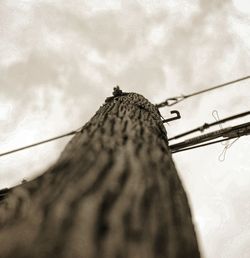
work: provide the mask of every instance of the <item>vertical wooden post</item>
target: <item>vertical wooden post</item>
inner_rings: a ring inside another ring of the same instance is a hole
[[[169,150],[167,136],[157,108],[142,96],[134,93],[126,93],[116,90],[113,97],[108,98],[105,103],[85,126],[83,130],[72,139],[66,147],[57,163],[41,176],[10,191],[7,198],[0,205],[0,257],[9,258],[43,258],[47,257],[68,258],[168,258],[196,258],[200,256],[187,198],[176,170]]]

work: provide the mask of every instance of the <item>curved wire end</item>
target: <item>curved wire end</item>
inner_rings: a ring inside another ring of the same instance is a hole
[[[174,110],[170,111],[171,114],[175,114],[176,116],[166,119],[161,122],[166,123],[167,123],[171,121],[176,120],[181,118],[180,112],[176,110]]]

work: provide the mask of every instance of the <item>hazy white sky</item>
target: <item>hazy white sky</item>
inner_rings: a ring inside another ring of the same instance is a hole
[[[78,128],[86,122],[112,92],[112,88],[118,84],[123,90],[141,93],[155,104],[168,97],[203,89],[211,85],[231,80],[250,74],[250,2],[245,0],[224,1],[208,0],[199,1],[171,0],[162,1],[144,0],[137,1],[101,0],[90,1],[82,0],[63,1],[35,0],[0,0],[0,152],[50,137]],[[219,162],[218,158],[224,147],[220,144],[214,146],[176,154],[174,158],[184,185],[189,197],[202,251],[205,258],[246,258],[250,256],[250,161],[248,157],[250,137],[245,137],[238,140],[228,151],[224,162]],[[249,110],[250,106],[249,80],[230,87],[185,101],[175,107],[182,113],[182,119],[171,123],[167,128],[169,136],[173,135],[214,120],[212,111],[217,110],[221,118]],[[23,178],[30,179],[41,173],[55,161],[69,139],[66,139],[0,158],[0,188],[8,187],[20,183]],[[171,109],[167,108],[162,110],[163,117],[167,117]],[[249,117],[237,122],[249,121]]]

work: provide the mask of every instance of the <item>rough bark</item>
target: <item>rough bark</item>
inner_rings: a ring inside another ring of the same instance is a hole
[[[134,93],[125,94],[117,91],[114,97],[108,98],[105,103],[85,126],[82,131],[75,136],[66,147],[56,164],[41,176],[30,182],[25,183],[11,190],[8,195],[0,204],[0,257],[7,258],[43,258],[47,257],[68,258],[161,258],[196,258],[200,256],[187,198],[169,152],[166,132],[157,108],[142,96]]]

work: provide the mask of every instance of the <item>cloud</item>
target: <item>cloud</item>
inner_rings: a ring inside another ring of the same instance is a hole
[[[84,124],[111,93],[113,88],[117,83],[123,90],[141,93],[154,102],[160,101],[168,97],[201,90],[211,85],[228,81],[247,74],[249,70],[249,25],[248,18],[240,13],[230,1],[158,1],[143,0],[137,1],[99,1],[64,1],[35,0],[31,1],[5,1],[0,3],[0,91],[1,150],[53,136],[79,127]],[[249,162],[244,154],[248,152],[248,145],[239,140],[228,152],[229,158],[222,164],[216,161],[224,146],[216,146],[212,148],[180,154],[174,157],[190,198],[198,228],[207,258],[214,257],[219,253],[225,256],[231,251],[239,256],[245,252],[248,235],[247,230],[239,232],[236,229],[244,224],[248,230],[248,221],[237,211],[250,209],[245,205],[249,192],[246,188],[237,195],[230,195],[241,189],[242,178],[247,182],[249,173],[239,172],[239,164],[249,170]],[[167,127],[169,136],[212,120],[211,112],[216,108],[222,118],[249,109],[249,94],[246,82],[223,91],[218,91],[188,100],[177,106],[183,118]],[[25,177],[34,177],[54,162],[66,143],[68,139],[1,159],[0,166],[0,188],[18,183]],[[164,117],[169,117],[169,108],[161,111]],[[239,247],[239,251],[229,244],[231,240]],[[223,229],[219,233],[217,225],[223,223]],[[238,235],[242,240],[241,245],[237,239]]]

